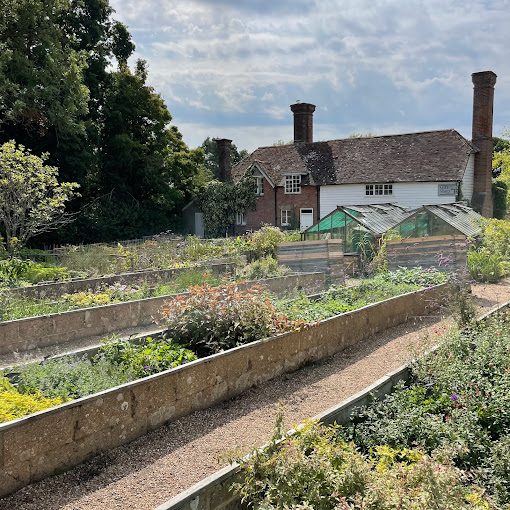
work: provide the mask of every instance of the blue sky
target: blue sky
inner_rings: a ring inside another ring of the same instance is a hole
[[[471,72],[493,70],[498,76],[495,92],[494,135],[500,135],[502,127],[510,124],[510,0],[151,0],[109,0],[116,12],[114,17],[127,25],[136,45],[135,58],[143,58],[149,63],[149,82],[164,99],[186,143],[195,148],[208,136],[232,139],[239,149],[253,149],[279,140],[290,141],[293,136],[291,104],[298,100],[315,104],[314,140],[326,140],[346,137],[353,133],[388,134],[436,129],[455,128],[467,138],[471,138],[472,94]]]

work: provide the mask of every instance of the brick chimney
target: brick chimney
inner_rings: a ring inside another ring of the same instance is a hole
[[[474,181],[474,190],[472,200],[472,208],[486,217],[493,217],[492,184],[492,161],[493,141],[492,136],[493,116],[494,88],[497,76],[491,71],[472,73],[472,81],[474,85],[472,133],[472,143],[481,151],[475,155]]]
[[[315,105],[307,103],[297,103],[290,106],[291,110],[294,115],[294,144],[303,143],[309,143],[313,142],[313,114],[315,110]]]
[[[232,140],[226,139],[216,139],[216,142],[218,150],[218,156],[219,172],[218,179],[222,182],[231,182],[232,178],[231,173],[231,146]]]

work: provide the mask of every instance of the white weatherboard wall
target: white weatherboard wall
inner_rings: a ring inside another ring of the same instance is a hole
[[[320,216],[322,218],[333,211],[339,206],[350,205],[365,205],[385,203],[396,203],[414,208],[424,205],[443,204],[453,203],[457,200],[455,195],[447,196],[443,195],[439,195],[439,185],[446,184],[456,184],[452,181],[445,182],[429,182],[393,183],[393,195],[371,196],[365,196],[365,184],[349,184],[322,186],[320,188]],[[466,193],[463,197],[467,198]]]
[[[472,153],[469,158],[467,165],[461,184],[462,198],[471,201],[473,193],[474,185],[474,167],[475,155],[476,154]]]

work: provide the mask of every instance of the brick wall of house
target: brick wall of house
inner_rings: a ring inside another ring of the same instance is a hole
[[[264,184],[264,195],[257,198],[256,210],[247,211],[245,215],[246,225],[238,225],[235,229],[236,234],[241,234],[249,230],[258,230],[262,224],[266,224],[275,225],[275,198],[276,202],[277,220],[276,225],[281,227],[281,208],[289,208],[292,212],[292,228],[299,229],[300,211],[301,208],[313,209],[313,222],[315,223],[318,219],[318,198],[317,200],[318,188],[315,186],[302,186],[300,194],[284,194],[284,187],[277,187],[275,195],[275,190],[266,181]]]

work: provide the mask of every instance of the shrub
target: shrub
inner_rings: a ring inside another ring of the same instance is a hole
[[[276,245],[284,241],[285,235],[279,228],[266,224],[259,230],[250,235],[250,239],[252,248],[257,258],[260,258],[269,256],[275,258],[276,256]]]
[[[275,309],[260,287],[248,289],[233,283],[219,286],[215,288],[206,285],[191,287],[188,295],[180,295],[166,302],[161,312],[163,321],[167,328],[167,337],[187,345],[200,355],[206,355],[224,350],[292,329],[306,326],[302,321],[290,322]]]
[[[0,260],[0,282],[4,282],[10,284],[14,283],[21,279],[28,270],[32,263],[27,260],[23,260],[13,257],[4,260]]]
[[[96,363],[103,359],[112,364],[120,367],[124,370],[129,372],[135,379],[146,377],[197,359],[197,356],[190,350],[178,345],[148,338],[143,344],[137,345],[125,340],[118,342],[109,342],[102,346],[94,359]]]
[[[439,450],[430,456],[419,449],[394,449],[382,446],[374,448],[370,455],[361,454],[352,443],[347,443],[338,438],[334,427],[327,428],[316,423],[306,423],[295,435],[282,437],[278,426],[268,447],[254,452],[248,460],[241,460],[241,481],[234,484],[233,488],[239,493],[245,503],[261,510],[278,509],[337,510],[359,509],[372,510],[391,509],[434,508],[446,510],[495,508],[476,486],[465,486],[465,474],[451,463],[451,450]]]
[[[61,404],[63,400],[59,398],[53,399],[49,399],[42,396],[39,392],[29,395],[22,395],[11,385],[7,379],[0,374],[0,423],[12,420]]]
[[[280,266],[275,258],[269,257],[264,257],[249,264],[243,268],[241,270],[238,275],[238,279],[254,280],[284,276],[289,274],[293,271],[285,266]]]
[[[500,255],[492,253],[485,246],[478,250],[473,249],[468,252],[467,261],[469,272],[472,278],[478,281],[494,282],[501,278],[505,272],[505,268]]]
[[[39,394],[47,398],[59,398],[63,400],[70,400],[86,396],[97,392],[102,391],[133,380],[131,374],[120,366],[114,365],[103,359],[98,359],[95,364],[85,357],[75,357],[60,358],[46,361],[40,364],[36,363],[27,365],[17,368],[18,374],[14,382],[17,389],[20,393],[31,395]]]

